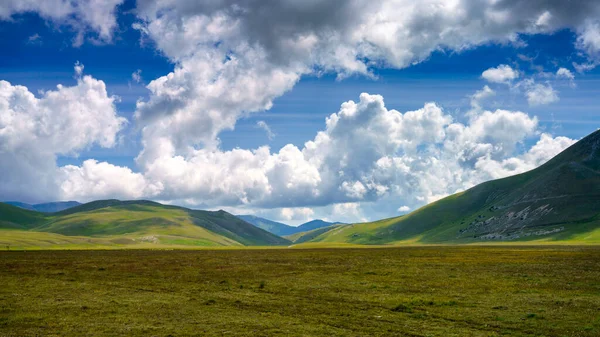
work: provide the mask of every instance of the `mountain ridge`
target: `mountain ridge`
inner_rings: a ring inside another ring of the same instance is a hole
[[[329,222],[319,219],[314,219],[297,226],[292,226],[279,222],[253,215],[235,215],[239,218],[274,234],[284,237],[304,232],[308,232],[317,229],[334,225],[344,225],[344,223],[338,222]]]
[[[46,213],[51,213],[58,212],[64,210],[81,205],[81,203],[74,201],[67,201],[51,202],[35,204],[29,204],[21,202],[15,201],[6,201],[5,204],[16,206],[24,209]]]

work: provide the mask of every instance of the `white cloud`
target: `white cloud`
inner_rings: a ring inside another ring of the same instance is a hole
[[[75,64],[74,68],[75,76],[77,77],[81,77],[83,73],[84,67],[85,66],[78,61]]]
[[[104,147],[113,147],[116,143],[116,135],[127,121],[118,116],[114,105],[115,97],[107,96],[105,83],[90,76],[77,76],[77,85],[70,87],[58,85],[56,90],[43,92],[39,99],[24,86],[14,85],[5,81],[0,81],[0,159],[0,195],[11,196],[17,200],[31,201],[52,200],[58,199],[58,171],[55,163],[57,155],[75,155],[80,151],[94,144]]]
[[[491,178],[496,179],[525,172],[535,168],[543,164],[576,142],[574,140],[564,137],[558,137],[554,138],[550,135],[543,133],[536,144],[525,153],[518,156],[499,160],[495,160],[488,157],[482,158],[476,165],[476,169],[480,170]]]
[[[364,216],[360,203],[341,203],[333,205],[331,210],[330,215],[327,216],[327,220],[331,222],[339,222],[348,223],[365,222],[369,220]]]
[[[358,102],[349,101],[342,104],[339,111],[327,118],[325,128],[301,149],[291,144],[274,153],[267,147],[250,150],[190,149],[179,156],[174,152],[175,147],[168,138],[156,140],[160,156],[154,158],[142,157],[138,159],[143,175],[113,168],[117,175],[131,176],[135,187],[122,187],[126,191],[144,191],[142,195],[123,192],[134,197],[149,195],[156,199],[213,207],[219,206],[285,208],[278,216],[284,219],[298,219],[310,212],[304,209],[335,204],[350,205],[390,198],[412,208],[467,188],[486,180],[499,177],[519,170],[533,168],[550,157],[569,140],[542,135],[543,147],[532,148],[532,154],[515,156],[517,145],[536,135],[538,120],[521,112],[504,110],[480,111],[472,115],[466,124],[454,122],[437,104],[427,103],[421,109],[404,113],[386,109],[382,96],[362,94]],[[69,185],[68,190],[81,191],[88,189]],[[87,176],[75,168],[69,168],[77,176]],[[341,206],[333,207],[332,212],[341,211]],[[103,195],[101,191],[94,191],[98,195]],[[88,167],[85,171],[96,172]],[[102,186],[98,181],[94,186]]]
[[[399,207],[397,211],[400,212],[405,213],[410,211],[412,209],[408,206],[404,205],[404,206]]]
[[[161,189],[161,184],[153,185],[147,182],[142,174],[132,172],[130,168],[116,166],[105,162],[100,162],[91,159],[83,162],[81,167],[69,165],[60,168],[60,176],[59,181],[61,181],[60,190],[62,199],[69,200],[90,201],[94,200],[112,198],[128,199],[149,198],[159,193]]]
[[[312,209],[303,207],[305,208],[282,208],[280,211],[280,218],[285,221],[294,220],[305,221],[310,220],[314,213]]]
[[[578,30],[579,35],[578,35],[576,43],[576,47],[583,51],[588,55],[595,61],[600,61],[600,22],[596,19],[587,19],[583,24]]]
[[[593,69],[598,65],[596,62],[580,63],[573,62],[572,64],[575,69],[578,73],[583,73],[589,71]]]
[[[305,2],[289,1],[267,2],[255,0],[240,2],[221,0],[206,2],[183,0],[149,0],[138,3],[137,14],[140,21],[133,26],[154,42],[158,49],[176,65],[174,71],[149,83],[148,87],[151,93],[149,100],[138,102],[136,120],[144,130],[145,147],[143,157],[156,157],[153,139],[164,139],[173,144],[176,155],[184,155],[188,147],[216,148],[219,143],[218,136],[221,131],[233,129],[237,120],[241,115],[270,108],[273,100],[291,89],[302,76],[333,72],[340,78],[356,73],[371,76],[370,68],[385,66],[403,68],[427,59],[436,50],[462,51],[487,43],[520,43],[518,34],[551,33],[562,27],[580,27],[582,17],[592,17],[600,12],[600,5],[589,0],[573,7],[559,2],[552,3],[540,2],[534,6],[521,2],[492,1],[488,2],[431,0],[418,2],[405,0],[335,2],[319,0]],[[518,72],[506,65],[484,71],[484,77],[496,82],[510,82],[518,77]]]
[[[42,1],[34,0],[3,0],[0,4],[0,20],[10,20],[14,15],[30,12],[38,13],[42,18],[47,19],[59,24],[69,26],[78,32],[74,42],[75,45],[80,45],[83,41],[84,35],[90,30],[96,33],[99,40],[105,42],[110,42],[112,39],[112,35],[117,26],[115,12],[118,6],[123,3],[123,0],[73,0],[69,1],[61,0],[46,0]]]
[[[275,136],[268,124],[264,121],[258,121],[256,124],[257,127],[263,129],[266,133],[269,140],[272,140]]]
[[[504,64],[494,68],[490,68],[486,70],[482,73],[482,78],[490,82],[497,83],[508,83],[518,78],[520,73],[509,66]]]
[[[142,71],[141,69],[138,69],[134,72],[133,72],[131,76],[133,81],[136,83],[140,83],[142,80],[142,79],[141,75]]]
[[[42,44],[42,40],[41,36],[37,33],[34,34],[28,37],[27,42],[27,44],[34,45],[40,45]]]
[[[528,103],[532,106],[548,104],[553,103],[559,101],[558,92],[548,83],[544,84],[534,83],[532,82],[526,86],[526,95]]]
[[[471,107],[476,111],[481,110],[481,106],[482,102],[490,98],[491,97],[495,96],[495,91],[491,89],[488,85],[485,85],[482,89],[475,92],[476,93],[471,96]]]
[[[575,79],[573,73],[569,70],[565,68],[562,67],[557,70],[556,75],[559,78],[563,78],[571,80]]]

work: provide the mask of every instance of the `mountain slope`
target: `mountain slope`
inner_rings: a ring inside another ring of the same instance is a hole
[[[311,231],[317,229],[334,225],[344,225],[343,223],[337,222],[328,222],[323,220],[317,219],[304,223],[297,227],[295,233]]]
[[[15,206],[10,205],[5,203],[0,203],[0,229],[29,229],[38,224],[46,220],[46,215],[35,211],[28,210]]]
[[[224,211],[213,212],[192,210],[180,207],[164,205],[149,201],[132,201],[102,200],[85,204],[62,211],[46,215],[3,204],[0,214],[0,228],[11,229],[25,229],[39,233],[50,233],[79,237],[119,239],[122,244],[133,244],[143,242],[158,243],[168,245],[215,246],[232,245],[288,245],[289,241],[253,226]]]
[[[257,227],[279,236],[289,235],[290,232],[294,231],[294,227],[278,222],[263,218],[252,215],[235,215],[239,218]]]
[[[321,235],[322,235],[340,227],[344,225],[340,224],[336,224],[330,226],[318,228],[311,230],[297,233],[290,235],[284,237],[296,244],[307,242],[314,240]]]
[[[369,223],[348,225],[317,237],[312,241],[372,244],[385,244],[403,241],[410,241],[426,243],[449,242],[467,243],[476,242],[527,240],[598,240],[596,233],[600,227],[600,130],[573,145],[545,164],[531,171],[507,178],[486,182],[461,193],[450,196],[423,207],[405,216]]]
[[[7,201],[2,203],[18,207],[24,209],[32,211],[36,211],[36,210],[33,205],[21,202],[13,201]]]

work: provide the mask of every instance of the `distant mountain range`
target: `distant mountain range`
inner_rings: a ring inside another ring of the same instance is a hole
[[[292,226],[270,220],[252,215],[237,215],[237,217],[260,228],[280,236],[287,236],[292,235],[298,233],[311,231],[315,229],[326,227],[336,224],[343,224],[339,222],[329,222],[317,219],[304,223],[299,226]]]
[[[455,194],[425,206],[407,215],[368,223],[349,225],[329,230],[311,238],[310,242],[369,244],[435,243],[472,243],[476,242],[525,241],[587,243],[600,243],[600,131],[596,131],[567,149],[543,165],[529,172],[502,179],[485,182],[466,191]]]
[[[46,213],[50,213],[57,212],[70,208],[81,205],[81,203],[74,201],[54,202],[35,204],[30,204],[19,202],[13,201],[9,201],[4,203],[19,207],[24,209]]]

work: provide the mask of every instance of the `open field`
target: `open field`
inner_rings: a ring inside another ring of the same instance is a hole
[[[165,251],[149,250],[0,252],[0,336],[43,335],[104,335],[173,336],[202,335],[253,336],[288,335],[357,336],[396,335],[425,336],[599,336],[600,329],[600,246],[510,247],[439,246],[421,247],[357,249],[305,249]]]

